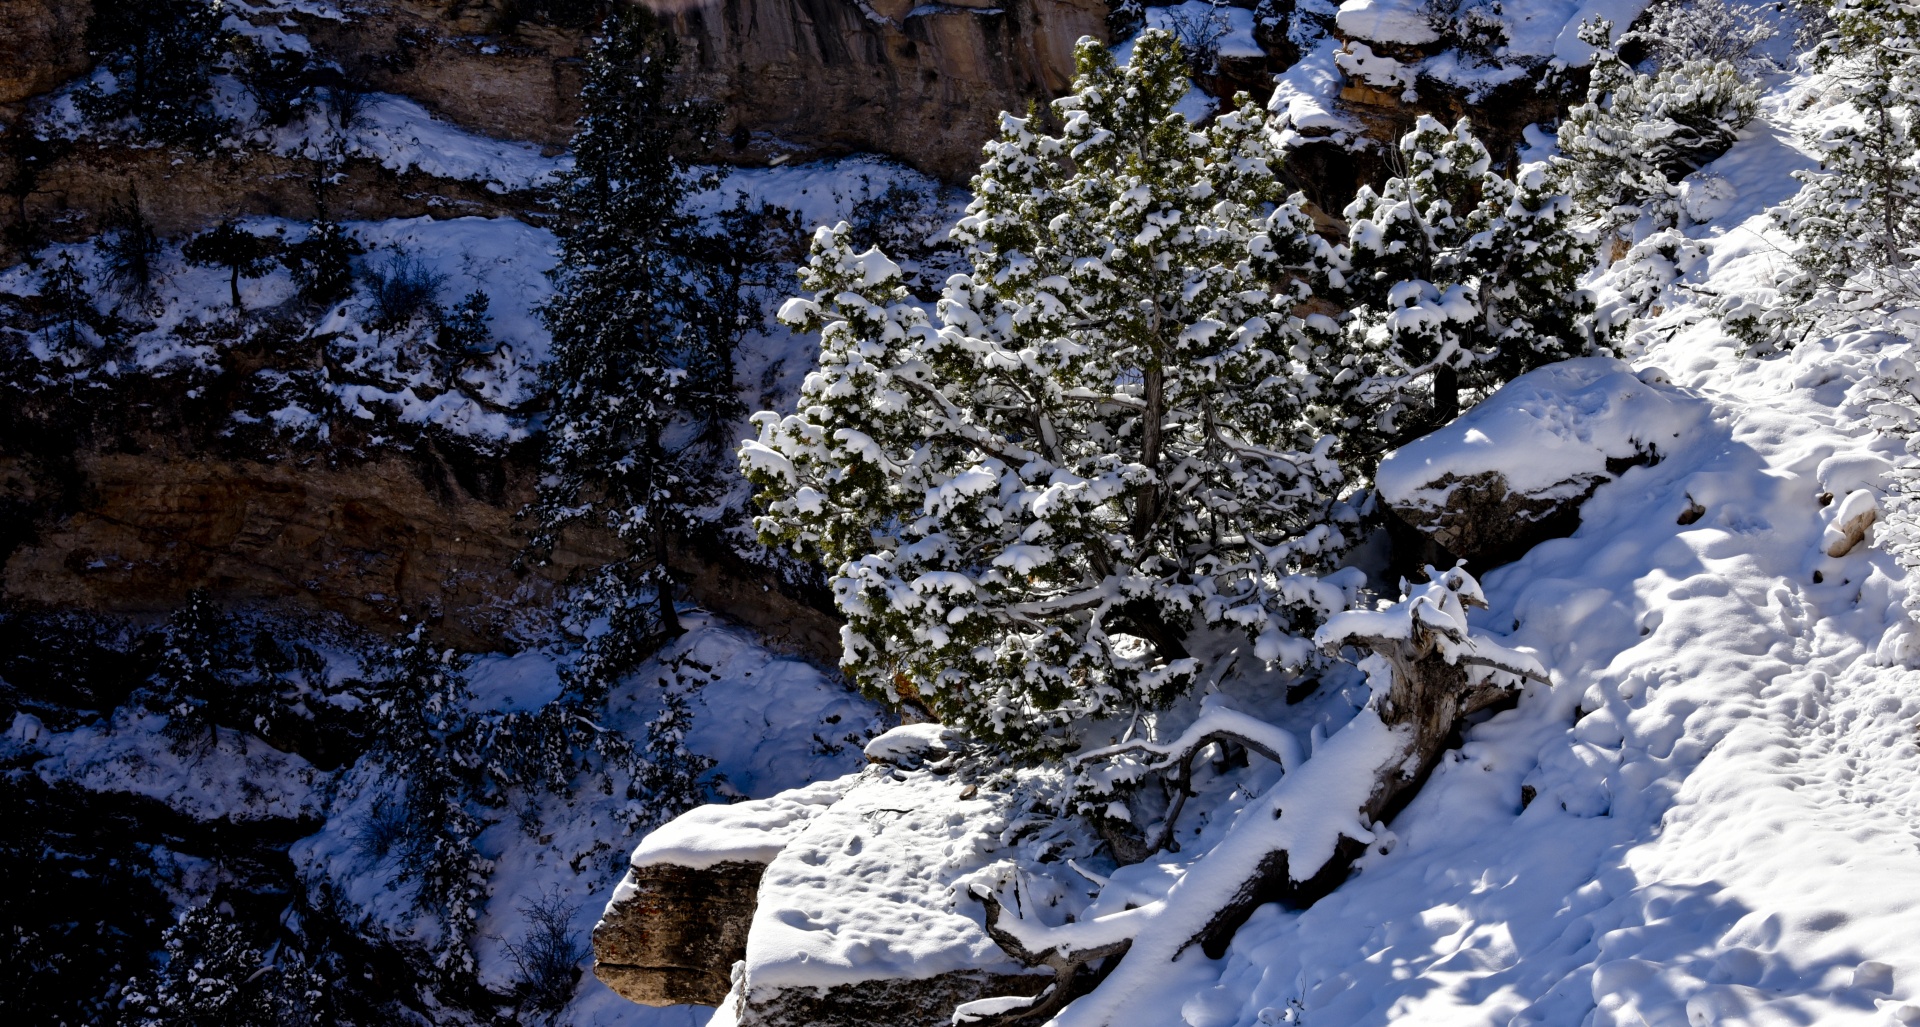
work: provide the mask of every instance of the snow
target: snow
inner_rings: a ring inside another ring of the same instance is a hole
[[[1407,45],[1421,45],[1438,41],[1440,37],[1432,24],[1426,4],[1418,0],[1347,0],[1339,6],[1335,21],[1340,32],[1346,36],[1369,41]]]
[[[980,969],[1003,973],[1023,972],[985,934],[977,918],[956,909],[952,890],[959,879],[981,868],[1001,847],[982,823],[1006,816],[988,794],[928,771],[909,774],[878,766],[857,776],[840,801],[816,816],[769,865],[762,879],[760,902],[750,929],[743,988],[750,1001],[789,988],[819,988],[883,978],[923,979],[952,971]]]
[[[901,724],[875,737],[865,746],[863,752],[870,763],[883,763],[909,768],[916,767],[927,755],[935,753],[943,755],[960,748],[960,733],[936,723]]]
[[[1857,396],[1897,340],[1867,332],[1810,341],[1774,360],[1752,360],[1680,289],[1633,349],[1632,366],[1664,369],[1637,388],[1624,368],[1593,367],[1564,383],[1601,413],[1628,396],[1691,427],[1661,461],[1603,485],[1584,506],[1579,530],[1487,575],[1474,626],[1537,654],[1557,682],[1474,728],[1341,887],[1305,912],[1263,907],[1216,962],[1193,952],[1126,977],[1146,951],[1137,945],[1113,978],[1055,1022],[1183,1023],[1199,1027],[1405,1023],[1609,1027],[1726,1024],[1893,1025],[1920,1022],[1920,832],[1920,752],[1913,729],[1920,707],[1913,683],[1914,628],[1901,607],[1907,576],[1890,555],[1864,544],[1835,559],[1823,547],[1832,523],[1865,510],[1901,443],[1870,433]],[[1805,160],[1760,126],[1709,170],[1740,185],[1733,210],[1688,232],[1711,249],[1684,284],[1735,292],[1764,288],[1782,242],[1760,211],[1794,188],[1785,175]],[[1463,427],[1438,452],[1449,461],[1477,452]],[[1591,437],[1620,445],[1635,437],[1623,420]],[[1549,430],[1542,444],[1571,443],[1577,435]],[[1506,466],[1538,464],[1514,446]],[[1678,515],[1695,503],[1704,513],[1682,525]],[[1339,731],[1304,763],[1314,769]]]
[[[1520,376],[1449,425],[1385,457],[1375,478],[1381,496],[1394,505],[1439,505],[1445,498],[1434,485],[1447,476],[1463,478],[1490,472],[1500,474],[1514,493],[1549,496],[1557,488],[1575,496],[1593,480],[1609,476],[1608,461],[1670,454],[1690,448],[1709,415],[1704,405],[1671,386],[1648,383],[1621,361],[1596,357],[1566,361]]]
[[[1187,40],[1197,35],[1203,38],[1212,37],[1210,41],[1220,57],[1264,59],[1266,53],[1253,38],[1254,14],[1250,9],[1198,0],[1187,0],[1180,4],[1165,6],[1149,6],[1144,9],[1144,28],[1169,30]]]
[[[732,861],[768,863],[819,814],[843,796],[852,783],[851,777],[802,786],[767,798],[728,805],[709,805],[692,810],[648,835],[634,851],[629,862],[634,869],[666,864],[701,870]],[[609,902],[618,903],[632,893],[631,885],[625,881]]]
[[[1356,132],[1359,126],[1337,112],[1335,104],[1343,83],[1342,74],[1337,65],[1338,42],[1329,39],[1277,77],[1274,93],[1268,105],[1269,110],[1280,116],[1271,127],[1277,134],[1276,143],[1283,148],[1293,144],[1303,135],[1320,135]]]
[[[336,134],[325,115],[316,111],[285,128],[270,131],[271,149],[280,154],[318,158],[338,148],[349,154],[366,157],[397,173],[415,172],[439,178],[479,182],[493,192],[502,193],[530,190],[549,183],[554,175],[571,166],[571,157],[546,156],[538,145],[494,139],[436,118],[417,102],[401,96],[375,93],[366,95],[364,105],[345,134]]]

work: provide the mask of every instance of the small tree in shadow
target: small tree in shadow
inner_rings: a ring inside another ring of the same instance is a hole
[[[555,892],[522,906],[522,914],[527,926],[520,941],[506,945],[506,951],[517,967],[516,989],[526,1005],[539,1012],[557,1012],[569,1002],[575,989],[585,952],[571,926],[577,907]]]

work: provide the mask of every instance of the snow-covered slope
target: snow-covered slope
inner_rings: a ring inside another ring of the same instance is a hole
[[[1862,544],[1840,559],[1826,555],[1823,536],[1849,492],[1877,489],[1902,447],[1868,430],[1861,391],[1899,340],[1866,332],[1809,342],[1776,359],[1751,359],[1684,287],[1739,293],[1760,290],[1782,244],[1763,211],[1798,187],[1788,173],[1809,163],[1790,143],[1795,105],[1816,91],[1783,87],[1772,97],[1773,124],[1758,122],[1705,175],[1720,175],[1738,188],[1733,208],[1689,232],[1709,249],[1639,339],[1634,365],[1663,372],[1708,428],[1655,466],[1631,469],[1588,501],[1579,531],[1489,575],[1479,625],[1540,654],[1557,684],[1473,730],[1342,887],[1304,913],[1264,907],[1216,963],[1190,950],[1151,999],[1137,996],[1138,1022],[1230,1027],[1270,1024],[1704,1025],[1709,1024],[1920,1024],[1920,706],[1903,572],[1888,554]]]

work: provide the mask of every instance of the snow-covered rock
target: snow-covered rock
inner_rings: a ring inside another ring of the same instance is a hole
[[[1607,358],[1581,358],[1542,368],[1515,379],[1455,422],[1386,456],[1375,477],[1380,497],[1400,518],[1455,555],[1483,568],[1511,561],[1545,539],[1569,535],[1578,526],[1580,505],[1600,487],[1635,466],[1653,464],[1686,445],[1705,423],[1705,406],[1668,385],[1657,371],[1634,372],[1623,363]]]
[[[861,773],[784,792],[764,800],[695,809],[649,835],[634,852],[629,869],[594,934],[595,974],[623,995],[649,1005],[695,1002],[723,1006],[721,1016],[739,1024],[836,1024],[945,1025],[956,1005],[986,997],[1036,994],[1052,977],[1015,963],[986,936],[977,904],[956,901],[956,883],[1003,855],[1004,798],[957,774],[904,770],[890,761],[922,758],[950,738],[924,725],[882,734],[868,752],[888,758]]]
[[[732,986],[732,968],[744,955],[760,882],[769,862],[815,817],[843,795],[852,777],[803,786],[762,800],[695,808],[649,835],[633,853],[629,866],[592,935],[595,975],[623,997],[645,1005],[720,1004]]]

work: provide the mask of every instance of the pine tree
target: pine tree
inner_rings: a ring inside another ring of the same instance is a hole
[[[1915,248],[1920,245],[1920,138],[1912,124],[1920,108],[1920,6],[1895,0],[1840,0],[1830,9],[1837,31],[1814,55],[1825,64],[1849,115],[1829,118],[1806,141],[1823,156],[1819,172],[1795,172],[1804,184],[1798,194],[1772,213],[1795,243],[1794,272],[1781,284],[1785,303],[1776,321],[1827,315],[1876,317],[1889,305],[1909,305],[1920,297],[1920,279],[1915,270]]]
[[[1582,25],[1579,38],[1596,49],[1586,104],[1571,108],[1558,133],[1562,156],[1556,160],[1571,195],[1608,233],[1632,234],[1631,242],[1678,222],[1678,181],[1723,154],[1757,111],[1758,88],[1731,59],[1691,58],[1664,65],[1651,75],[1634,71],[1610,42],[1612,23],[1600,18]]]
[[[493,864],[477,852],[473,845],[483,826],[471,807],[478,796],[485,752],[468,712],[473,697],[462,675],[461,662],[452,651],[434,647],[423,621],[379,659],[379,675],[373,685],[377,759],[404,788],[404,822],[393,853],[402,876],[419,880],[418,906],[438,916],[449,935],[435,956],[436,966],[448,980],[472,975],[475,965],[469,939],[484,904],[486,880]]]
[[[239,280],[264,277],[271,271],[281,247],[278,236],[258,236],[240,227],[236,220],[227,217],[213,228],[192,238],[183,249],[183,256],[191,265],[226,269],[229,273],[231,302],[236,311],[242,309],[243,303],[239,289]]]
[[[162,247],[153,224],[145,216],[136,193],[109,208],[106,229],[95,242],[105,260],[109,281],[124,298],[142,303],[151,297],[156,262]]]
[[[473,290],[441,318],[435,344],[438,357],[435,375],[446,388],[454,388],[461,368],[469,362],[493,352],[496,344],[488,326],[492,319],[489,313],[490,297],[483,290]]]
[[[1188,87],[1184,57],[1171,34],[1147,31],[1124,67],[1099,43],[1082,42],[1073,94],[1054,103],[1065,129],[1047,135],[1038,118],[1004,115],[954,237],[967,247],[972,272],[949,280],[934,322],[906,293],[899,268],[879,251],[853,252],[845,225],[819,231],[802,280],[814,298],[788,301],[782,319],[822,336],[818,368],[807,378],[796,414],[755,414],[760,436],[740,453],[766,512],[757,522],[764,540],[822,560],[846,618],[844,667],[893,702],[923,703],[947,722],[1030,753],[1072,743],[1074,721],[1139,712],[1182,694],[1206,669],[1186,640],[1195,630],[1243,630],[1259,659],[1297,665],[1311,658],[1301,633],[1345,596],[1314,572],[1345,545],[1332,495],[1341,477],[1328,440],[1306,427],[1301,413],[1320,387],[1309,369],[1317,336],[1291,310],[1310,296],[1309,280],[1286,265],[1326,257],[1297,196],[1278,195],[1262,110],[1243,101],[1200,131],[1174,109]]]
[[[316,1027],[333,1022],[325,997],[325,983],[282,946],[268,953],[231,914],[211,904],[186,910],[161,936],[166,961],[158,970],[126,986],[121,1002],[122,1022],[130,1027],[211,1027],[218,1024],[239,1027]]]
[[[111,121],[130,116],[137,118],[146,136],[159,142],[209,146],[225,124],[212,108],[212,80],[218,62],[233,40],[223,26],[226,13],[221,0],[97,0],[86,33],[87,53],[115,77],[114,91],[93,88],[80,92],[78,99],[83,111],[97,120]]]
[[[1377,191],[1365,186],[1344,212],[1350,225],[1343,277],[1351,311],[1330,377],[1341,383],[1340,424],[1350,450],[1362,461],[1454,419],[1467,399],[1542,364],[1589,352],[1606,340],[1606,327],[1593,321],[1594,301],[1576,282],[1593,265],[1593,247],[1574,231],[1575,209],[1544,165],[1525,165],[1511,182],[1494,172],[1490,156],[1464,118],[1451,129],[1424,115],[1398,146],[1405,173],[1390,179]]]
[[[645,7],[622,7],[609,17],[587,58],[580,127],[573,141],[575,167],[562,176],[554,199],[560,210],[561,262],[553,273],[556,294],[542,313],[553,337],[553,357],[545,375],[553,396],[547,430],[547,470],[534,511],[540,523],[535,545],[547,549],[560,529],[575,521],[596,521],[613,529],[628,547],[616,569],[655,591],[659,633],[679,631],[667,558],[671,534],[698,521],[718,449],[710,429],[685,440],[677,425],[724,425],[735,402],[730,351],[722,349],[725,336],[701,329],[717,322],[700,287],[694,255],[701,251],[701,228],[684,204],[689,193],[711,183],[680,155],[707,144],[719,120],[711,107],[668,99],[668,85],[679,51],[669,31]]]
[[[354,276],[352,258],[365,253],[365,247],[337,221],[331,219],[323,207],[304,238],[287,246],[278,256],[294,278],[300,299],[316,305],[334,302],[348,295],[352,288]]]
[[[86,278],[70,253],[65,253],[44,273],[39,289],[42,309],[48,317],[43,332],[47,358],[69,367],[78,367],[88,363],[102,341],[99,330],[103,320],[94,304]]]

